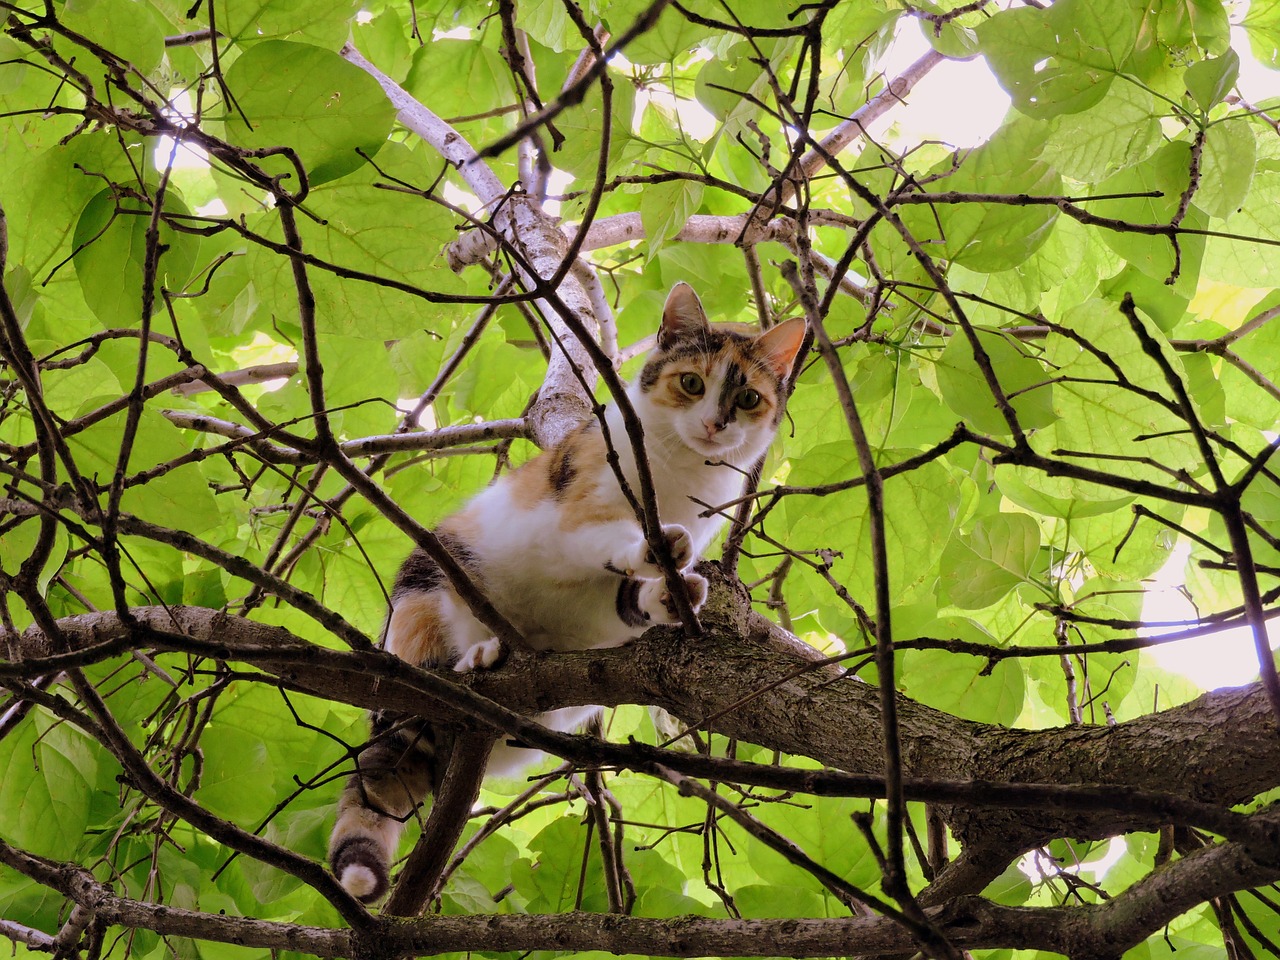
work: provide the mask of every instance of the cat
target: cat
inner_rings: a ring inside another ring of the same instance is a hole
[[[660,571],[606,456],[607,445],[599,420],[591,419],[556,446],[505,475],[437,526],[439,538],[495,606],[535,649],[562,651],[621,646],[654,625],[680,622]],[[691,569],[721,527],[723,518],[703,512],[740,496],[746,474],[772,441],[781,419],[792,365],[805,335],[804,319],[788,320],[757,336],[710,324],[691,286],[677,282],[666,299],[655,348],[626,392],[641,422],[665,536],[696,613],[706,598],[707,580]],[[376,712],[370,716],[374,739],[364,748],[342,796],[329,850],[331,867],[346,890],[366,903],[380,899],[388,888],[390,866],[405,821],[433,789],[446,757],[437,759],[432,725]],[[501,644],[471,613],[427,555],[415,549],[398,572],[383,633],[384,648],[407,661],[426,666],[450,665],[460,673],[494,666]],[[609,403],[603,417],[628,484],[638,490],[634,456],[617,404]],[[537,752],[502,745],[490,759],[487,774],[510,774],[538,758]],[[553,710],[539,720],[561,730],[573,729],[598,714],[599,707]]]

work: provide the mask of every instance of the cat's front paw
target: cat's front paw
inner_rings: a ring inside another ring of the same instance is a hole
[[[677,569],[683,570],[694,560],[693,542],[690,534],[686,528],[678,524],[670,524],[662,526],[662,534],[668,545],[674,559]],[[656,568],[657,562],[652,550],[646,549],[645,561]]]
[[[498,660],[501,654],[501,642],[496,638],[490,638],[473,645],[464,652],[453,668],[455,672],[464,673],[476,670],[491,668]]]
[[[665,581],[658,579],[643,582],[637,600],[637,607],[651,623],[665,625],[676,625],[682,623],[674,599],[667,589]],[[684,573],[683,579],[690,603],[695,614],[699,611],[705,602],[708,591],[708,580],[696,573]]]
[[[655,556],[647,541],[641,538],[631,545],[626,552],[620,564],[615,564],[616,572],[645,579],[661,579],[663,575]],[[695,559],[693,541],[687,529],[680,524],[669,524],[662,527],[662,534],[668,545],[677,568],[683,570]]]

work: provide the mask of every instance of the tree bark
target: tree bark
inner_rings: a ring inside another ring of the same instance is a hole
[[[811,648],[751,610],[742,585],[718,575],[703,615],[707,635],[692,642],[669,630],[655,630],[626,648],[550,655],[517,652],[501,668],[462,677],[428,674],[379,651],[342,652],[314,646],[281,629],[200,608],[138,608],[133,612],[145,629],[132,633],[114,613],[86,614],[58,621],[70,654],[62,654],[38,628],[4,638],[12,663],[0,665],[0,677],[30,677],[121,654],[136,646],[173,649],[252,664],[298,690],[355,705],[454,720],[464,727],[496,726],[511,735],[555,752],[558,746],[590,755],[587,739],[549,732],[525,718],[532,714],[564,706],[640,704],[660,706],[687,724],[789,754],[812,758],[835,770],[878,776],[883,768],[877,688],[842,673]],[[899,696],[904,775],[909,780],[1004,785],[1087,785],[1111,789],[1072,795],[1066,786],[1059,805],[1049,795],[1021,807],[975,788],[970,801],[943,804],[943,818],[971,855],[986,851],[984,874],[997,873],[1015,856],[1057,837],[1100,839],[1133,830],[1154,830],[1181,808],[1141,802],[1128,795],[1138,791],[1203,805],[1234,806],[1280,784],[1280,746],[1263,689],[1255,685],[1209,693],[1189,703],[1115,726],[1017,730],[965,721]],[[637,769],[655,759],[633,751],[608,758],[611,763],[631,756]],[[937,798],[915,784],[909,799]]]

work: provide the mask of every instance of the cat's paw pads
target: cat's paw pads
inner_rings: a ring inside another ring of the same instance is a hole
[[[501,654],[501,642],[496,638],[491,638],[471,646],[461,657],[453,668],[455,672],[464,673],[492,667],[498,660]]]
[[[678,524],[670,524],[662,526],[662,533],[668,544],[674,559],[677,568],[683,570],[694,558],[693,542],[690,534],[686,528]],[[646,563],[656,568],[657,562],[651,549],[646,548],[645,559]]]
[[[663,580],[644,581],[638,596],[638,607],[651,623],[665,625],[676,625],[682,622],[678,612],[674,598],[669,593]],[[705,602],[708,590],[708,581],[697,573],[685,573],[683,579],[693,611],[697,613]]]

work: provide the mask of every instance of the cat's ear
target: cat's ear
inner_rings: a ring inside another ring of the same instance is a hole
[[[807,325],[804,318],[796,317],[777,325],[758,337],[757,344],[767,365],[780,380],[784,380],[790,375],[795,357],[804,339]]]
[[[695,336],[709,327],[702,304],[691,286],[684,282],[677,282],[669,293],[664,306],[661,325],[657,335],[659,347],[666,349],[677,341]]]

